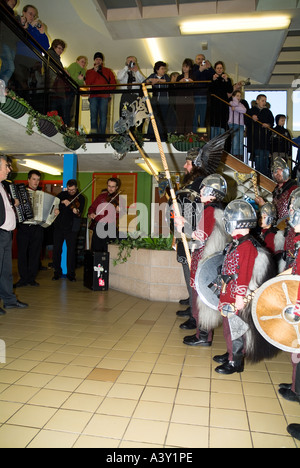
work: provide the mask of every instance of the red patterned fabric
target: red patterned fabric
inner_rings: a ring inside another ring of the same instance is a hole
[[[234,247],[234,243],[227,251],[224,261],[221,274],[229,276],[233,275],[237,275],[237,277],[231,280],[227,285],[225,292],[221,292],[219,307],[220,312],[226,304],[235,304],[236,296],[246,296],[248,287],[251,280],[256,257],[257,257],[258,253],[256,248],[249,238],[236,247]],[[235,240],[240,240],[243,236],[240,235],[233,238]]]

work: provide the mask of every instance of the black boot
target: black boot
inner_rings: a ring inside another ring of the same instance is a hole
[[[300,397],[294,392],[290,389],[284,388],[280,388],[279,390],[279,394],[285,399],[292,402],[296,402],[300,403]]]
[[[197,324],[195,319],[193,318],[195,317],[190,317],[186,322],[182,323],[179,327],[181,329],[188,329],[190,330],[195,329],[197,328]]]
[[[241,361],[228,361],[226,362],[222,365],[217,367],[215,370],[217,373],[225,375],[230,375],[234,373],[242,373],[244,370],[244,362],[243,360]]]
[[[298,440],[300,440],[300,424],[290,424],[287,428],[287,432],[294,438]]]
[[[228,362],[229,353],[227,351],[225,354],[221,355],[217,355],[213,357],[213,360],[216,362],[220,364],[224,364]]]
[[[221,366],[219,366],[214,370],[218,373],[226,375],[230,375],[234,373],[240,373],[244,371],[244,357],[243,353],[244,343],[243,337],[241,337],[232,341],[232,351],[233,357],[232,361],[228,361],[224,362]],[[224,357],[225,359],[225,354]]]
[[[191,309],[189,306],[186,310],[182,310],[181,312],[181,310],[176,312],[176,315],[179,317],[192,317]]]
[[[195,346],[210,347],[212,344],[212,342],[209,342],[208,339],[208,332],[206,332],[202,330],[200,330],[199,333],[199,338],[196,334],[192,336],[188,336],[184,338],[183,343],[190,346]]]

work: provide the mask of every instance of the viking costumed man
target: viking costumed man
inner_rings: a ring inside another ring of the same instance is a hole
[[[214,174],[219,166],[227,138],[233,133],[230,130],[225,133],[214,138],[207,143],[201,148],[192,148],[187,154],[186,163],[184,167],[186,171],[186,175],[183,181],[183,187],[176,195],[177,200],[181,208],[181,213],[190,227],[190,234],[197,229],[198,220],[202,210],[198,208],[201,203],[199,194],[201,185],[204,178],[211,174]],[[192,297],[193,289],[190,285],[190,271],[185,252],[183,247],[183,243],[179,240],[177,244],[177,261],[183,265],[184,274],[189,294],[189,308],[185,311],[176,312],[178,316],[187,316],[190,318],[179,327],[183,329],[195,329],[197,325],[198,319],[198,314],[194,313],[197,318],[195,321],[192,311]],[[195,250],[195,241],[191,239],[189,243],[190,252]]]
[[[196,228],[193,232],[188,233],[192,226],[187,224],[185,219],[174,219],[179,230],[184,224],[185,233],[189,235],[195,242],[196,247],[192,254],[191,271],[192,303],[192,313],[197,326],[197,334],[185,337],[183,341],[185,345],[194,346],[211,346],[213,338],[213,332],[212,319],[209,320],[210,325],[208,327],[203,316],[208,315],[217,316],[217,321],[213,325],[218,325],[220,321],[219,314],[214,313],[211,309],[207,311],[205,306],[202,302],[198,302],[198,296],[195,285],[195,278],[198,267],[200,261],[217,252],[223,250],[228,240],[222,221],[223,215],[223,207],[221,203],[227,193],[227,184],[225,179],[218,174],[213,174],[203,179],[200,189],[200,197],[202,204],[202,212]]]
[[[97,197],[88,210],[88,216],[92,221],[90,228],[93,232],[91,249],[95,252],[108,252],[108,242],[117,238],[117,231],[119,216],[119,198],[118,196],[121,183],[119,179],[111,177],[107,182],[107,189],[102,191],[102,193]]]
[[[201,167],[195,166],[194,162],[199,153],[199,148],[194,148],[188,151],[184,168],[186,173],[182,183],[182,187],[176,194],[177,201],[181,209],[182,216],[186,218],[190,218],[190,223],[195,224],[195,220],[197,217],[197,212],[198,202],[200,205],[200,198],[199,194],[202,181],[206,174],[205,170]],[[187,321],[180,325],[180,328],[185,329],[191,329],[196,328],[196,323],[192,315],[192,289],[190,285],[190,270],[186,256],[185,250],[181,239],[177,239],[177,260],[182,266],[185,280],[189,296],[187,300],[180,301],[180,304],[190,306],[185,310],[176,312],[178,317],[190,317]],[[193,246],[193,241],[189,241],[189,245],[190,253]]]
[[[275,207],[272,203],[268,202],[262,206],[260,210],[259,223],[261,230],[259,237],[261,244],[269,250],[276,264],[278,272],[283,272],[285,265],[285,261],[282,260],[282,254],[283,256],[285,242],[284,231],[280,230],[275,226],[277,219],[277,212]]]
[[[279,157],[274,159],[271,170],[273,179],[277,184],[272,194],[273,196],[273,204],[275,205],[277,212],[277,226],[285,232],[285,246],[284,248],[286,265],[285,263],[283,270],[289,267],[292,262],[291,255],[293,251],[293,244],[294,232],[292,227],[287,223],[288,213],[288,205],[291,193],[298,187],[297,182],[290,177],[290,170],[285,160]],[[256,200],[260,207],[261,207],[266,203],[260,196]]]
[[[255,210],[248,202],[241,200],[234,200],[228,204],[224,212],[225,231],[232,236],[232,241],[227,247],[221,272],[222,284],[219,305],[219,310],[223,316],[223,329],[227,347],[227,353],[221,356],[216,356],[212,359],[222,365],[215,369],[217,373],[228,375],[243,372],[245,356],[252,362],[258,362],[267,357],[274,356],[279,352],[261,337],[256,330],[251,318],[250,303],[248,299],[253,291],[270,278],[274,276],[274,269],[271,259],[271,255],[266,249],[262,248],[250,234],[250,229],[255,228],[257,223],[257,218]]]
[[[300,275],[300,256],[299,252],[300,248],[300,190],[299,188],[293,192],[291,196],[289,210],[289,222],[295,231],[294,242],[294,251],[293,253],[294,261],[292,265],[292,275]],[[293,371],[292,384],[280,384],[279,392],[282,397],[289,401],[292,401],[300,403],[300,354],[292,354],[292,361]],[[297,439],[300,440],[300,424],[290,424],[287,429],[290,434]],[[294,311],[295,316],[300,318],[300,285],[299,283],[297,302]]]

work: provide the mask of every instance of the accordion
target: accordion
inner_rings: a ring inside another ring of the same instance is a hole
[[[25,184],[21,184],[15,185],[10,182],[9,187],[10,193],[13,199],[19,199],[19,207],[15,206],[16,216],[19,223],[29,220],[33,218],[33,211],[31,203],[28,192],[26,188]]]
[[[52,195],[45,192],[39,191],[33,191],[28,189],[29,198],[30,198],[33,211],[33,217],[25,224],[36,224],[40,225],[44,228],[49,227],[54,221],[56,217],[55,210],[59,208],[60,199]]]

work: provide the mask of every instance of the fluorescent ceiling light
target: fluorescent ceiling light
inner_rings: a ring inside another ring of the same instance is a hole
[[[223,17],[220,19],[203,19],[195,21],[188,21],[181,24],[180,29],[182,35],[194,34],[223,33],[235,32],[254,31],[276,30],[281,29],[285,29],[289,27],[291,21],[290,17],[282,15],[264,16],[251,15],[253,16],[242,17],[244,16],[236,17]]]
[[[52,175],[61,175],[61,171],[60,170],[33,160],[24,159],[26,160],[21,159],[23,160],[17,160],[17,163],[23,166],[38,170]]]
[[[157,62],[158,61],[164,61],[163,55],[160,49],[158,39],[154,38],[147,38],[149,39],[145,39],[147,50],[148,48],[148,54],[150,57],[153,64]]]

